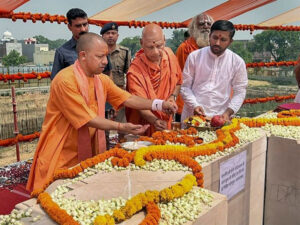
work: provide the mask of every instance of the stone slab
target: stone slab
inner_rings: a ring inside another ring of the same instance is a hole
[[[246,172],[245,188],[228,201],[228,225],[261,225],[263,222],[264,192],[265,178],[265,164],[267,141],[266,135],[262,133],[262,137],[253,142],[240,147],[240,148],[230,155],[218,158],[208,163],[203,164],[204,182],[204,187],[215,192],[219,192],[220,180],[220,164],[243,151],[247,151],[246,161],[247,159]]]
[[[100,173],[92,176],[80,183],[72,186],[72,190],[65,194],[66,197],[74,196],[76,199],[83,200],[112,199],[111,198],[120,196],[126,198],[131,197],[141,192],[145,192],[147,190],[159,190],[175,184],[183,178],[189,172],[178,172],[170,171],[166,172],[160,171],[153,172],[149,171],[135,171],[126,170],[122,171],[114,171],[110,173]],[[193,224],[222,225],[227,225],[227,201],[226,196],[216,193],[210,191],[214,197],[211,207],[204,208],[199,217],[195,221],[187,223],[187,225]],[[19,204],[17,208],[22,209],[29,207],[33,207],[33,216],[41,215],[41,219],[34,223],[30,218],[21,219],[24,224],[33,224],[40,225],[49,224],[57,224],[50,219],[36,202],[35,198],[29,200]],[[128,220],[124,221],[121,225],[136,225],[140,223],[145,216],[145,212],[140,212]],[[52,187],[48,191],[53,190],[56,185],[61,184],[61,181],[57,181],[52,184]]]
[[[222,223],[217,222],[211,224],[248,225],[261,225],[263,221],[264,184],[265,178],[265,163],[267,139],[264,133],[262,137],[255,141],[241,147],[229,156],[220,157],[208,163],[202,164],[204,175],[204,187],[214,192],[219,192],[220,172],[220,164],[243,151],[247,151],[246,179],[245,188],[228,201],[228,212],[227,216],[223,218]],[[188,172],[176,171],[178,172],[171,171],[167,172],[159,171],[155,172],[147,171],[131,171],[126,170],[118,172],[116,171],[109,173],[99,173],[91,177],[84,180],[84,182],[71,186],[72,191],[68,192],[65,196],[74,196],[80,200],[103,199],[108,199],[120,196],[126,198],[131,197],[140,192],[153,189],[159,190],[174,184],[181,180]],[[55,181],[47,190],[50,192],[62,181]],[[137,217],[139,221],[145,214],[139,213],[132,218]],[[208,214],[215,215],[213,211]],[[224,218],[228,220],[226,222]],[[209,224],[207,222],[203,224]],[[226,210],[227,213],[227,205]]]
[[[264,214],[264,225],[296,225],[300,224],[300,141],[280,137],[271,136],[268,141],[266,183],[266,194]]]

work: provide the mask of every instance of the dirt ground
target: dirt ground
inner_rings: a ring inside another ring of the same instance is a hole
[[[15,145],[13,146],[5,147],[1,147],[0,150],[0,167],[1,167],[17,162],[16,151],[16,147]],[[37,142],[39,140],[35,140],[31,142],[29,142],[19,143],[20,155],[20,159],[21,161],[28,160],[32,159],[36,148]]]
[[[266,86],[270,85],[270,83],[266,81],[251,80],[248,80],[248,85],[251,86]]]

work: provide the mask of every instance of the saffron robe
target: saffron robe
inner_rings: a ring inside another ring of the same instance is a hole
[[[42,188],[45,183],[51,178],[56,170],[62,168],[68,168],[74,166],[79,163],[78,158],[78,129],[97,116],[98,107],[94,87],[94,77],[88,77],[89,87],[89,103],[87,104],[80,92],[80,88],[74,74],[73,64],[58,73],[51,84],[50,94],[46,110],[46,113],[42,128],[42,132],[37,146],[27,184],[26,189],[31,191],[38,188]],[[99,75],[102,83],[104,99],[108,100],[118,110],[122,105],[131,95],[119,88],[105,75]],[[97,141],[96,128],[89,128],[93,155],[96,155],[99,151]],[[105,101],[102,106],[105,107]]]
[[[135,57],[131,64],[127,74],[127,89],[131,94],[143,97],[149,99],[160,99],[167,100],[171,95],[174,91],[175,87],[182,84],[182,73],[176,57],[170,48],[164,48],[160,66],[148,60],[142,48],[139,52],[137,52]],[[126,108],[126,115],[127,121],[136,124],[148,124],[150,123],[141,117],[139,111],[134,109]],[[151,112],[159,119],[167,121],[168,125],[168,129],[171,129],[172,116],[165,113],[156,111]],[[149,129],[146,131],[146,135],[150,136],[155,130],[152,124]]]
[[[200,49],[199,48],[194,38],[191,37],[189,38],[180,44],[176,52],[176,56],[181,69],[183,71],[186,60],[189,54],[194,51],[198,49]],[[177,113],[181,115],[184,103],[181,95],[179,94],[177,98],[176,105],[177,103],[178,109]]]

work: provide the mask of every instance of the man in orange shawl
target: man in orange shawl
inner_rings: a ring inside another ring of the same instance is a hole
[[[182,77],[181,70],[175,55],[170,48],[165,47],[165,38],[161,28],[155,24],[150,24],[144,27],[142,34],[142,38],[140,42],[142,47],[142,49],[136,53],[135,57],[131,64],[127,74],[127,90],[132,94],[146,98],[151,99],[157,98],[166,100],[171,102],[175,102],[180,90],[180,86],[182,82]],[[171,129],[172,116],[162,112],[146,110],[140,110],[140,111],[126,108],[126,113],[127,121],[137,124],[151,124],[150,128],[145,134],[150,136],[155,130]]]
[[[209,36],[210,28],[213,23],[213,18],[208,15],[204,13],[201,13],[193,18],[189,25],[188,31],[189,31],[190,36],[188,39],[181,43],[176,52],[176,56],[178,60],[180,66],[182,70],[183,70],[186,60],[189,54],[194,51],[201,48],[209,45]],[[180,116],[182,112],[183,106],[183,101],[181,95],[179,95],[176,102],[178,107],[178,110],[176,116],[176,121],[180,122]]]
[[[148,126],[136,125],[129,123],[120,123],[105,119],[104,115],[106,99],[109,102],[117,109],[123,106],[131,107],[137,109],[152,109],[154,104],[149,100],[134,96],[119,88],[106,76],[101,74],[107,63],[108,48],[106,43],[99,35],[92,33],[88,33],[81,36],[78,41],[76,48],[78,55],[78,60],[72,65],[60,71],[52,82],[51,89],[41,134],[37,148],[34,157],[27,185],[27,190],[32,190],[40,188],[52,177],[55,171],[61,168],[68,168],[74,166],[84,160],[105,151],[106,147],[104,130],[115,130],[137,134],[144,133]],[[160,101],[161,106],[160,109],[166,110],[170,113],[174,113],[177,108],[175,103],[165,102]]]

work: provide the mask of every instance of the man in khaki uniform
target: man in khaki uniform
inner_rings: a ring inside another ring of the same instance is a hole
[[[126,47],[117,44],[118,36],[119,36],[118,31],[118,26],[116,23],[112,22],[113,23],[108,23],[103,26],[100,32],[101,35],[108,45],[108,51],[112,66],[112,78],[115,84],[121,88],[124,89],[126,88],[126,74],[128,70],[131,60],[131,54],[130,50]],[[123,106],[117,113],[116,117],[116,121],[121,122],[126,122],[125,112],[125,108]]]

